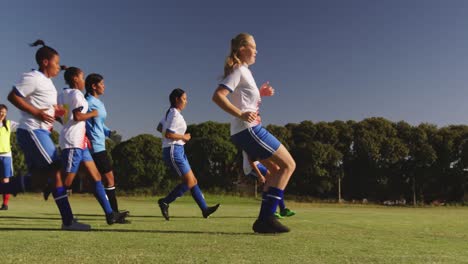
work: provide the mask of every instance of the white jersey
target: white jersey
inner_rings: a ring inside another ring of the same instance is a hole
[[[38,109],[47,109],[46,113],[52,116],[56,114],[53,106],[57,104],[57,92],[52,80],[39,71],[35,70],[23,74],[20,81],[14,86],[15,91],[19,96],[23,97],[26,102]],[[21,118],[19,122],[19,128],[30,130],[41,129],[50,130],[54,124],[48,123],[38,119],[27,112],[21,111]]]
[[[253,170],[249,161],[249,159],[247,153],[244,151],[242,151],[243,157],[243,166],[244,174],[246,175],[250,174]],[[259,161],[255,161],[253,162],[256,167],[259,162]]]
[[[232,73],[227,76],[221,81],[220,85],[228,89],[232,94],[231,103],[243,112],[258,112],[261,101],[259,90],[253,77],[251,72],[246,65],[235,67]],[[231,121],[231,135],[236,134],[250,127],[260,124],[260,116],[258,116],[256,121],[250,123],[242,120],[236,117]]]
[[[75,121],[73,118],[73,112],[78,111],[84,114],[88,112],[88,103],[83,94],[77,89],[65,88],[61,94],[60,94],[57,102],[65,108],[66,112],[64,116],[64,123],[59,139],[59,144],[62,149],[73,148],[79,148],[83,149],[87,147],[87,142],[85,138],[86,128],[86,121]]]
[[[162,122],[163,128],[162,126],[163,135],[167,132],[173,133],[176,134],[184,135],[187,129],[187,126],[185,121],[183,117],[180,113],[176,108],[170,108],[169,112],[166,117],[163,118],[161,122]],[[186,141],[180,140],[174,140],[168,139],[163,136],[162,147],[165,148],[175,144],[178,145],[184,145]]]

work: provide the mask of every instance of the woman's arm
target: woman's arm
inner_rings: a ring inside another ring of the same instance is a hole
[[[98,114],[98,112],[95,108],[93,111],[86,113],[81,113],[81,110],[77,109],[73,111],[73,119],[76,121],[84,121],[91,118],[96,117]]]
[[[243,112],[235,106],[227,99],[227,94],[228,96],[229,92],[225,87],[219,86],[214,93],[212,99],[221,109],[235,117],[239,118],[250,123],[255,121],[257,117],[257,113],[255,112]]]
[[[16,107],[22,111],[26,112],[32,115],[38,119],[44,121],[44,122],[53,123],[55,119],[56,118],[46,113],[47,109],[39,109],[26,102],[23,97],[20,96],[16,94],[14,90],[13,90],[9,93],[8,98],[8,100]]]
[[[183,134],[185,135],[173,133],[169,132],[166,130],[165,134],[164,132],[164,137],[168,139],[175,140],[184,140],[186,142],[190,140],[191,138],[191,134],[189,133]]]

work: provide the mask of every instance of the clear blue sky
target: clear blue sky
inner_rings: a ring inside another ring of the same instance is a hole
[[[107,125],[123,135],[125,139],[144,133],[156,134],[155,127],[169,105],[168,94],[173,88],[180,87],[188,92],[189,104],[183,114],[189,124],[207,121],[229,122],[230,117],[211,102],[211,96],[222,74],[224,60],[228,52],[230,39],[240,32],[248,32],[254,35],[258,48],[257,63],[251,67],[258,85],[268,80],[277,89],[274,97],[264,99],[261,111],[264,123],[281,125],[304,121],[362,120],[367,117],[380,116],[395,121],[404,120],[415,125],[425,121],[442,126],[450,124],[468,124],[468,1],[417,0],[343,0],[305,1],[287,4],[292,1],[262,1],[257,4],[250,1],[127,1],[35,1],[14,0],[0,3],[0,87],[0,102],[5,103],[7,94],[22,73],[36,67],[34,59],[35,49],[26,45],[39,38],[60,52],[62,65],[81,67],[86,73],[95,72],[103,74],[108,88],[102,99],[108,110]],[[9,119],[19,119],[19,113],[10,103]],[[64,87],[63,74],[53,80],[59,90]]]

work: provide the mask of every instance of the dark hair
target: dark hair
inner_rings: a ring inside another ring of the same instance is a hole
[[[40,66],[43,60],[50,60],[53,56],[57,55],[58,56],[59,55],[57,51],[54,49],[48,46],[46,46],[44,41],[42,40],[37,40],[29,46],[34,47],[36,46],[41,45],[43,46],[37,50],[35,57],[37,64]]]
[[[167,110],[166,114],[166,118],[171,108],[175,108],[176,106],[177,101],[176,99],[181,97],[185,92],[185,91],[179,88],[175,88],[170,94],[169,96],[169,100],[171,105],[169,109]]]
[[[64,75],[65,82],[71,87],[69,88],[74,88],[74,82],[73,78],[79,75],[82,71],[80,68],[74,67],[66,67],[65,65],[65,70],[66,68]]]
[[[90,96],[88,95],[93,95],[94,91],[92,87],[92,85],[98,84],[100,82],[104,79],[102,75],[95,73],[90,73],[86,78],[85,83],[86,93],[85,97]]]
[[[2,121],[3,125],[7,130],[8,132],[7,121],[6,116],[5,119]],[[4,104],[0,104],[0,110],[3,109],[4,109],[8,111],[8,107],[5,105]]]

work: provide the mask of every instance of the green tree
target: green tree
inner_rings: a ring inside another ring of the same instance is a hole
[[[154,192],[160,192],[165,191],[172,186],[177,179],[174,176],[169,178],[166,167],[162,160],[161,139],[151,135],[143,134],[132,138],[117,145],[112,152],[112,156],[114,163],[114,171],[117,181],[122,189],[149,188]]]

